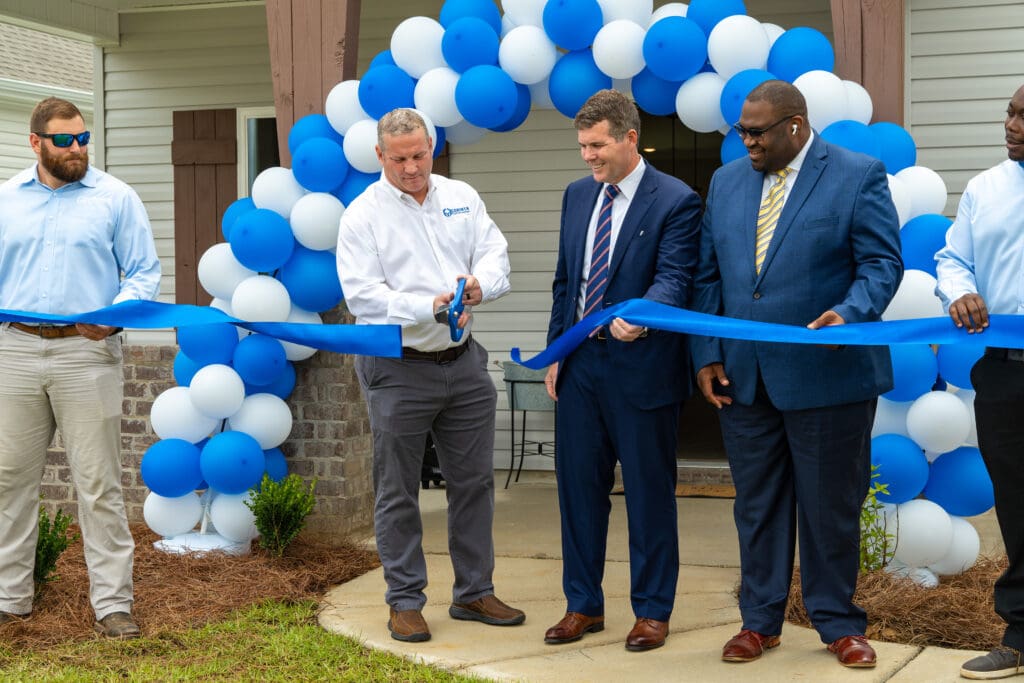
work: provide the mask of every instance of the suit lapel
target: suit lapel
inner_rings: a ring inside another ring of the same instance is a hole
[[[593,211],[602,187],[601,183],[594,181],[583,187],[576,197],[573,205],[567,206],[568,214],[566,218],[566,238],[570,251],[567,255],[567,263],[569,267],[569,286],[573,288],[573,295],[577,294],[581,285],[583,265],[587,241],[588,230]]]
[[[629,244],[637,234],[646,214],[654,203],[656,195],[657,181],[653,167],[648,163],[637,189],[636,194],[631,201],[616,240],[609,271],[609,279],[613,278],[623,260]]]
[[[744,177],[741,195],[744,199],[743,211],[744,239],[744,246],[750,273],[754,273],[756,235],[757,219],[762,199],[763,183],[764,177],[763,173],[754,170],[748,165]]]

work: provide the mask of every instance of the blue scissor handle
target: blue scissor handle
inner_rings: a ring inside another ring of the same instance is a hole
[[[451,340],[457,342],[461,340],[465,329],[458,327],[458,322],[465,307],[463,300],[464,291],[466,282],[465,278],[460,278],[457,283],[457,287],[448,314],[448,320]]]

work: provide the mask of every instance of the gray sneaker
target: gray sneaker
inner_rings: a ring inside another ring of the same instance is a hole
[[[1004,646],[998,646],[985,655],[973,659],[965,663],[960,670],[960,675],[965,678],[979,680],[1000,679],[1024,673],[1024,665],[1020,651]]]
[[[94,629],[99,634],[108,638],[119,640],[123,640],[139,638],[141,634],[138,626],[129,613],[125,612],[116,612],[108,615],[102,619],[95,622]]]

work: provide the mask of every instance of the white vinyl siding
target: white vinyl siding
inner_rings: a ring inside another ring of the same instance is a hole
[[[0,182],[5,181],[31,164],[36,160],[29,143],[28,136],[28,122],[33,107],[24,105],[18,106],[0,103]]]

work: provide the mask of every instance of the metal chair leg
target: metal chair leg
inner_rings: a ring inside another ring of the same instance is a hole
[[[518,483],[525,458],[525,442],[526,444],[525,436],[526,422],[525,415],[526,411],[523,411],[522,419],[521,448],[519,466],[516,475],[516,482]]]
[[[510,483],[515,463],[515,452],[514,448],[515,444],[515,409],[509,411],[510,413],[511,424],[510,429],[510,464],[504,488],[507,489]]]

